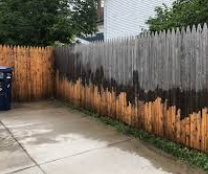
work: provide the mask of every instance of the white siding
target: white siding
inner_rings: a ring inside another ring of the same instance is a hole
[[[119,37],[124,37],[130,35],[136,35],[140,33],[142,28],[143,28],[147,29],[147,25],[145,23],[150,16],[154,16],[155,14],[154,10],[156,6],[162,5],[164,3],[170,6],[174,0],[105,0],[104,13],[104,32],[105,40],[106,40]]]

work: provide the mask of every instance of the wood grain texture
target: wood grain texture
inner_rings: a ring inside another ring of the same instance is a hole
[[[54,76],[54,67],[53,48],[48,47],[46,48],[24,47],[14,46],[16,47],[8,46],[0,46],[0,66],[10,66],[14,68],[13,76],[12,89],[12,96],[15,101],[28,101],[46,98],[53,96]]]
[[[111,117],[119,120],[125,123],[138,129],[143,129],[149,132],[151,132],[158,136],[164,137],[171,140],[184,145],[188,147],[195,148],[201,151],[208,152],[208,136],[207,138],[208,131],[207,127],[208,119],[208,114],[207,109],[203,109],[202,112],[194,113],[181,120],[180,109],[177,110],[175,106],[169,107],[158,97],[155,101],[151,102],[141,102],[138,97],[138,101],[136,105],[127,104],[127,100],[125,91],[121,93],[116,97],[115,91],[110,91],[102,89],[99,93],[98,87],[94,86],[91,84],[87,86],[83,86],[80,78],[76,83],[67,81],[66,79],[60,79],[57,71],[56,78],[56,94],[58,98],[62,100],[65,99],[65,101],[81,107],[90,109],[102,115],[107,115]]]
[[[153,133],[158,136],[161,136],[193,148],[203,151],[208,152],[207,123],[208,125],[208,43],[208,29],[206,24],[203,26],[199,25],[175,30],[161,31],[158,33],[144,33],[139,36],[135,37],[122,38],[111,40],[107,42],[98,42],[87,45],[78,45],[74,47],[65,47],[55,48],[55,58],[56,88],[55,92],[57,97],[66,101],[82,107],[96,111],[97,113],[106,115],[122,121],[127,124]]]

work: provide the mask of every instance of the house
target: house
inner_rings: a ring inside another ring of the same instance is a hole
[[[76,38],[76,42],[79,43],[84,44],[88,44],[92,42],[100,41],[104,41],[104,2],[103,0],[99,0],[97,6],[97,18],[98,16],[97,23],[97,27],[98,31],[92,35],[84,36],[80,36]]]
[[[102,0],[98,0],[97,10],[98,18],[97,23],[98,29],[98,33],[104,33],[104,1]]]
[[[86,36],[87,37],[83,36],[79,36],[77,39],[77,42],[80,43],[84,44],[88,44],[92,42],[100,41],[104,41],[104,34],[102,32],[98,32],[92,35]]]
[[[155,7],[160,6],[164,3],[168,6],[169,6],[175,1],[173,0],[104,0],[104,39],[107,40],[119,37],[123,37],[132,35],[136,35],[140,33],[143,29],[148,29],[148,27],[145,23],[149,18],[150,16],[154,16],[155,14]]]

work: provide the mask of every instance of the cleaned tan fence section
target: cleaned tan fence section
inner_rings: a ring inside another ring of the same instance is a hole
[[[0,46],[0,66],[10,66],[14,68],[13,77],[13,99],[16,101],[27,101],[45,98],[53,95],[53,48],[49,47],[45,48],[35,47],[22,47]]]

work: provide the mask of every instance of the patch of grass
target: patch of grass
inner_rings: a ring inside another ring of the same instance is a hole
[[[89,110],[88,110],[78,107],[73,106],[69,104],[65,104],[71,108],[75,109],[87,115],[100,120],[104,123],[108,125],[113,126],[116,130],[125,134],[125,135],[129,135],[132,136],[152,145],[157,148],[175,157],[181,161],[186,163],[192,166],[192,167],[199,168],[207,172],[208,174],[208,155],[204,153],[198,151],[194,149],[191,149],[176,143],[160,137],[157,137],[151,133],[142,130],[138,130],[129,126],[125,124],[120,121],[114,119],[107,116],[103,116]]]

